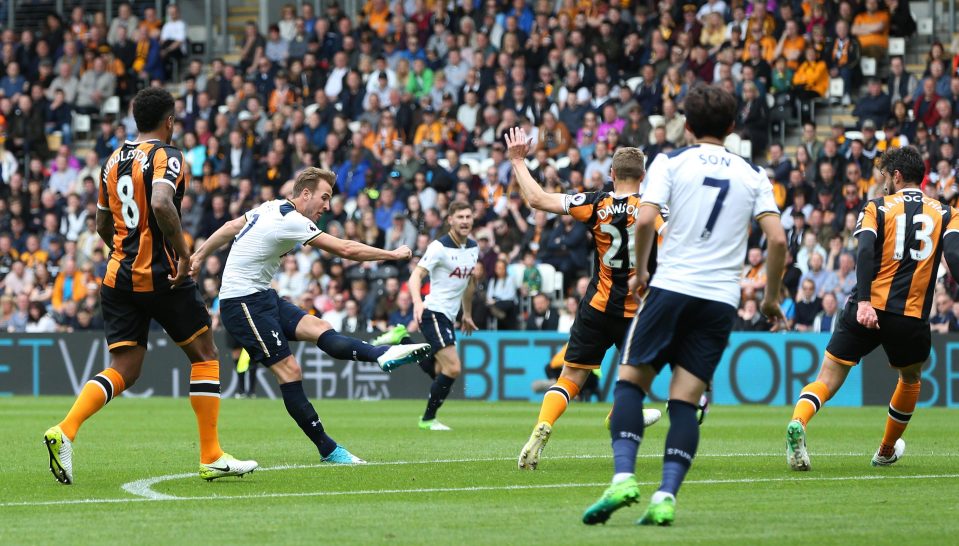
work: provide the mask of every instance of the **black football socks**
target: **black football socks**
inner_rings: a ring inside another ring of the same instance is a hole
[[[340,334],[331,328],[323,333],[316,342],[318,348],[333,358],[340,360],[371,362],[377,362],[378,358],[388,350],[389,346],[374,346],[368,343]]]
[[[307,436],[316,446],[321,456],[327,458],[337,447],[336,442],[325,433],[324,428],[314,408],[307,398],[303,389],[301,380],[280,385],[281,390],[286,408],[290,415]]]

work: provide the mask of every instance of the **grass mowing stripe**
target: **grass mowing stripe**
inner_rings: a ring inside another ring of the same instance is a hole
[[[608,482],[596,483],[569,483],[522,485],[458,487],[440,488],[399,489],[343,491],[325,491],[286,493],[269,493],[249,495],[224,495],[183,497],[165,496],[160,498],[88,499],[62,501],[21,502],[0,503],[0,507],[16,507],[77,504],[109,504],[135,502],[153,502],[235,500],[273,498],[349,496],[428,493],[476,492],[565,488],[598,487],[606,486]],[[911,475],[893,476],[869,475],[802,478],[765,478],[685,480],[684,485],[744,484],[784,482],[822,482],[872,480],[933,479],[952,479],[959,478],[959,474],[930,474],[926,475]],[[641,485],[656,485],[660,482],[637,482]]]

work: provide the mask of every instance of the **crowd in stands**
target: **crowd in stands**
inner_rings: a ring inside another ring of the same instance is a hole
[[[337,194],[318,226],[332,234],[387,248],[409,245],[415,252],[410,263],[357,264],[305,248],[287,257],[275,282],[278,292],[346,332],[370,331],[401,323],[416,330],[405,280],[428,244],[445,232],[444,215],[451,200],[473,204],[480,258],[474,317],[481,328],[567,330],[594,265],[589,231],[574,219],[528,210],[514,184],[502,137],[507,127],[522,126],[536,139],[533,174],[550,192],[598,191],[608,183],[612,153],[620,146],[640,146],[650,159],[691,142],[684,129],[683,100],[690,87],[700,83],[723,86],[740,100],[735,132],[752,143],[752,159],[766,168],[779,200],[790,248],[783,300],[793,330],[828,331],[855,282],[856,218],[863,203],[883,192],[872,162],[887,146],[916,145],[927,160],[926,194],[955,205],[959,96],[959,46],[935,42],[929,47],[923,72],[910,73],[903,57],[887,55],[890,38],[910,38],[917,28],[904,0],[727,0],[503,1],[369,0],[358,14],[348,14],[334,1],[319,13],[310,2],[284,8],[265,36],[249,21],[236,51],[207,63],[190,56],[186,28],[176,5],[136,13],[122,2],[115,17],[77,6],[63,19],[50,13],[39,31],[2,31],[0,94],[0,329],[15,331],[71,331],[100,328],[97,288],[109,255],[94,226],[101,163],[121,142],[137,137],[129,100],[144,86],[166,86],[176,91],[174,143],[183,150],[192,179],[182,205],[182,225],[196,241],[259,203],[285,195],[290,180],[306,165],[320,166],[337,172]],[[755,229],[742,274],[741,330],[767,328],[755,304],[765,287],[763,242]],[[855,103],[856,127],[837,124],[824,139],[816,128],[813,108],[827,96],[831,78],[843,80],[841,103]],[[199,282],[214,314],[225,255],[209,257]],[[959,329],[951,280],[937,294],[938,328]],[[776,129],[782,123],[801,139],[798,147],[785,148]],[[74,116],[90,115],[94,122],[88,134],[75,133]],[[543,272],[561,272],[563,283],[546,293]],[[876,77],[863,78],[860,64],[867,58],[877,62]],[[121,100],[118,115],[103,108],[113,96]]]

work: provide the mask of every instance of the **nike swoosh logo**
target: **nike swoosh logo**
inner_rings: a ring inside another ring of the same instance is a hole
[[[222,467],[211,466],[213,465],[208,465],[208,469],[215,470],[225,472],[230,472],[231,470],[230,466],[228,465],[225,466],[221,468]]]

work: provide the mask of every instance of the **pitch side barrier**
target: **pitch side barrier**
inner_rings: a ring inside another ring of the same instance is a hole
[[[719,404],[793,405],[802,387],[815,378],[829,334],[802,334],[734,333],[714,378],[712,400]],[[470,337],[461,337],[457,346],[464,364],[463,379],[455,384],[452,397],[486,401],[539,401],[542,395],[532,392],[531,383],[545,377],[544,367],[569,339],[565,334],[538,332],[478,332]],[[104,368],[110,359],[101,333],[64,334],[0,334],[0,396],[21,395],[76,395],[87,380]],[[420,399],[426,396],[430,380],[417,366],[407,366],[387,375],[375,364],[335,361],[310,344],[298,342],[291,346],[304,371],[304,387],[312,399]],[[124,396],[187,396],[190,370],[183,353],[163,333],[152,334],[142,377]],[[959,335],[933,335],[933,351],[923,373],[919,406],[959,407]],[[869,355],[850,374],[844,387],[829,404],[839,406],[886,405],[897,378],[880,350]],[[614,348],[607,353],[599,380],[601,401],[611,401],[618,355]],[[222,395],[231,397],[238,385],[225,342],[220,338]],[[279,393],[269,372],[259,367],[257,392],[262,396],[277,397]],[[666,399],[669,374],[667,369],[654,383],[650,397],[658,402]]]

